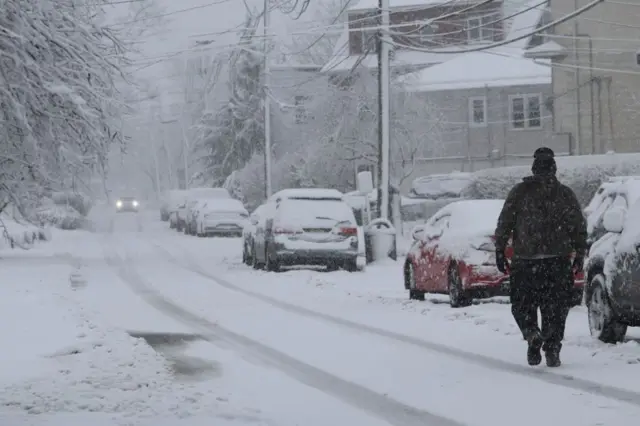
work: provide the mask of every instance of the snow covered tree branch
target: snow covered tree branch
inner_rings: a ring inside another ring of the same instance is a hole
[[[73,187],[77,181],[84,181],[97,169],[105,166],[110,145],[122,142],[122,135],[115,129],[114,124],[123,108],[115,82],[125,77],[122,71],[125,47],[111,28],[98,24],[95,18],[101,11],[99,2],[92,0],[2,0],[0,5],[0,195],[3,201],[10,201],[24,213],[49,191]]]

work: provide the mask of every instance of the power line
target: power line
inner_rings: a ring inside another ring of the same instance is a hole
[[[514,38],[492,43],[486,46],[480,47],[457,50],[440,50],[436,53],[443,54],[455,54],[476,52],[503,46],[525,39],[539,33],[563,23],[593,8],[606,0],[594,0],[586,5],[548,24],[542,26],[535,30]],[[432,52],[432,50],[417,48],[390,41],[388,43],[394,46],[416,51],[428,52]]]

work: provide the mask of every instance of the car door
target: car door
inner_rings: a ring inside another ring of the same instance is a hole
[[[424,243],[422,247],[422,273],[425,285],[425,290],[430,291],[443,291],[438,285],[440,273],[440,266],[438,246],[438,241],[441,236],[448,226],[450,214],[443,214],[436,218],[429,224],[425,228],[424,239]]]

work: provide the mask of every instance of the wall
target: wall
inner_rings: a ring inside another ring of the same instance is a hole
[[[433,41],[421,43],[416,37],[407,38],[402,36],[392,35],[393,41],[403,44],[425,47],[438,47],[465,42],[467,38],[467,33],[465,29],[467,17],[480,16],[494,13],[502,15],[502,1],[497,1],[492,3],[483,5],[463,13],[455,13],[460,10],[469,9],[469,5],[443,6],[432,7],[419,10],[404,11],[400,9],[392,11],[390,15],[390,21],[391,25],[427,20],[444,16],[453,15],[448,19],[440,20],[434,28]],[[350,30],[377,25],[374,11],[360,11],[349,13],[349,26]],[[351,31],[349,42],[351,55],[362,54],[363,31]],[[502,20],[497,19],[491,23],[495,41],[503,38]],[[415,36],[421,23],[411,26],[394,28],[394,32],[405,32]],[[375,30],[366,36],[369,37],[375,35]]]
[[[560,132],[569,132],[575,135],[578,145],[574,152],[583,154],[602,153],[612,150],[619,152],[634,152],[640,150],[640,117],[638,113],[640,102],[640,67],[637,63],[636,55],[640,46],[638,42],[638,5],[621,2],[613,3],[603,2],[582,16],[576,21],[572,20],[556,27],[550,39],[565,47],[568,54],[566,58],[554,61],[553,76],[553,88],[555,96],[555,129]],[[586,0],[552,0],[551,7],[553,18],[557,19],[576,9],[576,1],[579,7],[588,4]],[[575,29],[573,22],[577,22],[577,33],[590,36],[592,41],[590,50],[588,37],[581,38],[575,45],[572,35]]]
[[[510,118],[510,96],[525,94],[541,94],[542,100],[551,95],[551,85],[533,85],[496,88],[484,88],[453,91],[421,93],[422,97],[439,111],[441,123],[441,143],[430,150],[430,158],[415,164],[413,174],[402,183],[402,188],[408,188],[412,179],[429,174],[457,171],[471,171],[491,167],[500,167],[510,165],[519,165],[523,157],[527,163],[537,147],[548,146],[559,154],[569,152],[570,140],[568,134],[554,134],[552,127],[552,118],[550,112],[543,105],[541,111],[541,127],[537,129],[512,129]],[[486,96],[487,125],[480,127],[474,127],[468,124],[470,115],[469,98]]]

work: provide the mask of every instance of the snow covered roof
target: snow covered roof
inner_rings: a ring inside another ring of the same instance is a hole
[[[544,5],[540,5],[540,0],[529,0],[518,10],[519,14],[514,17],[509,31],[506,37],[507,40],[511,40],[529,33],[537,28],[543,17],[544,12],[548,8]],[[509,44],[510,47],[516,49],[527,49],[533,35],[529,35],[529,36]]]
[[[389,8],[400,8],[414,6],[433,6],[446,3],[449,6],[456,2],[465,4],[471,2],[468,0],[389,0]],[[379,0],[361,0],[349,7],[350,11],[374,9],[377,9],[379,5]]]
[[[524,56],[528,58],[549,58],[566,55],[568,51],[562,46],[554,41],[548,41],[540,45],[526,50]]]
[[[424,92],[448,90],[458,90],[485,87],[500,87],[522,85],[551,84],[551,69],[550,64],[546,64],[519,56],[514,56],[504,53],[492,50],[466,53],[448,61],[422,70],[402,78],[406,90],[412,92]]]

